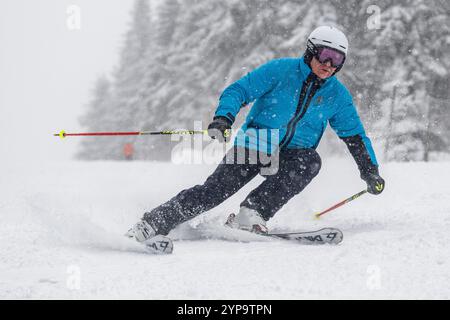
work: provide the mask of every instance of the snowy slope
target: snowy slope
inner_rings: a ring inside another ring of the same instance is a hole
[[[145,211],[168,199],[182,189],[202,182],[215,166],[182,165],[142,162],[119,163],[103,162],[16,163],[2,168],[0,187],[0,298],[89,298],[202,299],[249,299],[398,298],[417,299],[450,298],[450,261],[449,257],[450,229],[450,163],[393,163],[381,167],[387,183],[386,191],[378,197],[367,195],[325,216],[319,221],[312,219],[313,212],[321,210],[364,188],[352,159],[326,159],[319,175],[306,190],[287,205],[269,223],[270,229],[278,231],[308,230],[329,226],[342,228],[345,240],[338,246],[304,246],[276,240],[236,241],[221,226],[229,212],[236,211],[241,200],[260,181],[259,177],[219,207],[179,227],[170,234],[175,240],[174,254],[167,256],[150,256],[139,245],[121,236]]]

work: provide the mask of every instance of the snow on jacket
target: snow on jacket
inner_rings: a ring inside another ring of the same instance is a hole
[[[270,61],[251,72],[229,86],[222,93],[215,115],[225,117],[234,122],[235,118],[241,107],[254,102],[245,122],[236,136],[235,144],[268,153],[272,152],[278,147],[282,149],[311,148],[316,149],[328,124],[333,128],[339,137],[345,141],[362,172],[375,170],[378,165],[370,140],[366,135],[365,131],[349,92],[345,86],[334,76],[324,80],[320,79],[313,74],[311,68],[305,63],[304,58],[283,58]]]

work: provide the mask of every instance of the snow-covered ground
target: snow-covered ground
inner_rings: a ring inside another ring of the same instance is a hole
[[[182,189],[202,182],[215,166],[184,165],[144,162],[75,162],[39,163],[30,160],[2,167],[0,184],[0,298],[48,298],[225,299],[323,299],[327,298],[374,299],[450,299],[450,187],[450,162],[430,163],[394,163],[383,165],[381,172],[387,183],[386,191],[378,197],[367,195],[326,215],[320,220],[313,219],[313,214],[364,188],[352,159],[324,159],[322,171],[307,189],[288,204],[269,223],[270,230],[289,231],[316,229],[326,226],[339,227],[344,233],[344,240],[339,246],[306,246],[275,240],[233,241],[222,225],[228,214],[237,210],[240,202],[251,189],[261,181],[259,177],[219,207],[177,228],[170,234],[174,239],[174,254],[165,256],[146,255],[141,246],[123,237],[123,233],[146,211],[166,200]]]

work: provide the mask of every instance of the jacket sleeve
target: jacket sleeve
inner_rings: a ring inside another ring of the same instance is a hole
[[[337,112],[331,117],[329,121],[331,126],[337,134],[346,144],[357,165],[362,177],[370,173],[378,173],[378,163],[370,140],[366,135],[364,128],[351,97],[350,93],[345,89],[343,93],[339,95],[339,104],[337,108]]]
[[[216,111],[215,116],[224,116],[233,122],[241,107],[247,105],[271,90],[277,85],[283,72],[280,70],[281,66],[280,60],[272,60],[249,73],[226,88],[221,95],[219,100],[219,104]]]

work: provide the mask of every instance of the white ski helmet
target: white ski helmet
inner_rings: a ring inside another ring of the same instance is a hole
[[[347,38],[343,32],[336,28],[329,26],[321,26],[312,31],[312,32],[307,39],[317,46],[324,46],[332,48],[344,53],[346,56],[348,51],[348,42]]]
[[[318,53],[319,47],[326,47],[331,48],[344,54],[344,58],[342,64],[335,70],[334,75],[342,68],[346,58],[348,50],[348,41],[344,33],[338,29],[330,26],[321,26],[312,31],[312,32],[309,36],[307,42],[307,48],[305,54],[305,61],[309,66],[312,58]]]

